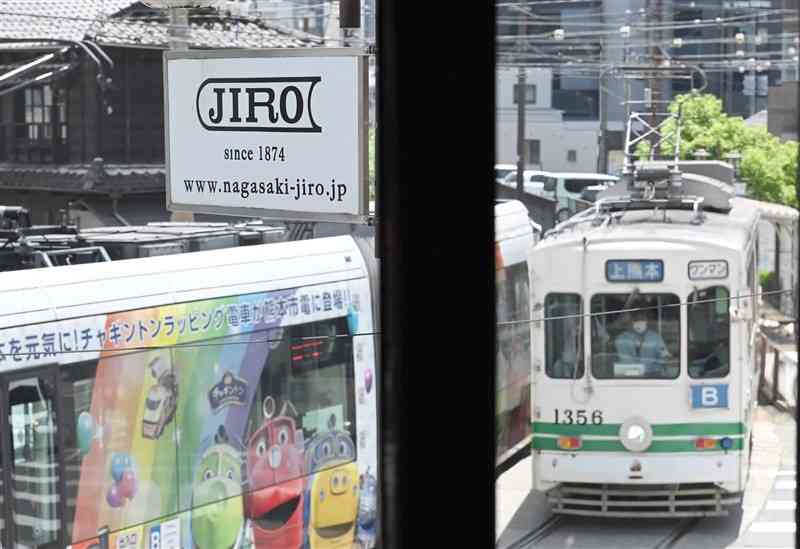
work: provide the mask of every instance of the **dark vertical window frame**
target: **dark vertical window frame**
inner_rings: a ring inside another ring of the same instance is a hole
[[[494,44],[495,6],[490,3],[467,3],[459,7],[459,26],[452,26],[452,6],[446,3],[425,4],[425,17],[420,17],[419,6],[408,2],[385,2],[377,11],[378,102],[377,169],[379,252],[381,267],[381,350],[380,417],[381,510],[378,544],[381,549],[416,547],[486,547],[495,545],[494,518],[495,298],[494,275],[493,186],[482,186],[473,193],[454,195],[450,186],[434,186],[421,196],[417,186],[407,184],[423,173],[432,180],[467,180],[482,172],[487,179],[494,174],[495,91]],[[459,525],[443,528],[408,528],[409,524],[429,523],[431,516],[442,516],[443,499],[420,497],[419,486],[436,486],[437,493],[450,494],[463,492],[464,475],[442,475],[440,468],[432,466],[427,450],[452,443],[458,448],[458,470],[468,470],[472,505],[456,507]],[[458,409],[459,420],[448,425],[446,435],[435,427],[434,411]],[[436,37],[435,42],[417,40],[422,34]],[[469,132],[464,132],[464,113],[469,113]],[[440,158],[460,158],[464,161],[442,163]],[[470,28],[471,40],[464,40],[463,28]],[[427,314],[434,309],[446,315]],[[453,341],[470,342],[454,346]]]

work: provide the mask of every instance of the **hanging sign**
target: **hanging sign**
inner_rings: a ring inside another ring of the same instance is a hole
[[[367,222],[368,212],[367,161],[368,110],[367,105],[367,58],[364,50],[352,48],[273,49],[269,50],[197,50],[165,52],[164,61],[167,180],[167,208],[173,210],[297,221]]]

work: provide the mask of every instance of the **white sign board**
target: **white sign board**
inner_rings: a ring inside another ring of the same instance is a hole
[[[302,221],[367,222],[368,208],[367,169],[367,56],[362,49],[313,48],[268,50],[165,51],[164,64],[167,178],[167,208],[172,210]]]

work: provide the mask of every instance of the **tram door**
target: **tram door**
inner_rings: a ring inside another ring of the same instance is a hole
[[[24,549],[54,549],[60,546],[60,461],[56,413],[57,403],[55,370],[0,379],[0,404],[3,408],[4,417],[0,427],[5,444],[1,445],[0,469],[2,522],[0,522],[0,546]]]

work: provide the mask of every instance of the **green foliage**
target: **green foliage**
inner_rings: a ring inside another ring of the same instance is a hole
[[[761,271],[759,274],[760,285],[762,289],[766,289],[774,275],[774,273],[769,271]]]
[[[726,161],[726,155],[737,151],[741,156],[741,176],[748,184],[748,195],[755,199],[798,207],[798,201],[795,184],[798,165],[798,143],[794,141],[782,142],[763,127],[746,126],[742,117],[732,117],[723,112],[722,101],[712,94],[689,93],[676,96],[669,106],[670,112],[676,113],[681,109],[681,124],[679,157],[686,160],[694,158],[694,152],[703,148],[710,154],[709,159]],[[660,154],[671,158],[674,148],[674,140],[668,137],[662,144]],[[665,133],[675,130],[675,122],[671,120],[665,123]],[[648,150],[643,147],[640,152]]]

